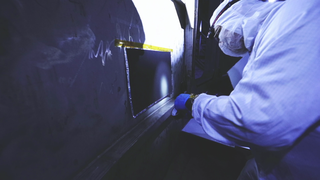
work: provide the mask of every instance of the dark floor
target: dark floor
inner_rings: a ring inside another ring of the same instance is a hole
[[[131,147],[108,171],[102,179],[107,180],[210,180],[236,180],[239,174],[250,155],[250,151],[240,148],[233,148],[190,134],[180,131],[191,117],[183,116],[182,118],[169,116],[158,128],[152,128]],[[110,162],[110,154],[103,158],[99,158],[105,161]]]
[[[182,132],[181,138],[183,142],[182,146],[177,155],[173,160],[165,177],[164,180],[235,180],[238,176],[246,161],[247,157],[249,157],[250,153],[248,150],[228,147],[193,135]]]

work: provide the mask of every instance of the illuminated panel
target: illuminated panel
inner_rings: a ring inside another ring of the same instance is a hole
[[[128,87],[131,106],[133,117],[137,116],[158,102],[162,99],[170,95],[172,91],[171,70],[171,59],[170,52],[155,51],[151,50],[147,50],[132,48],[125,48],[125,52],[127,73]]]

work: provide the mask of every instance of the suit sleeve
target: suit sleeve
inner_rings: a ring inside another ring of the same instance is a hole
[[[275,149],[292,145],[308,128],[320,120],[320,34],[318,30],[318,25],[320,21],[320,10],[315,7],[320,7],[320,1],[313,0],[308,3],[296,0],[292,0],[285,3],[274,16],[267,18],[256,38],[254,46],[248,62],[243,72],[243,77],[230,95],[217,97],[212,95],[202,94],[195,100],[192,112],[194,118],[203,128],[209,136],[213,131],[218,133],[229,140],[241,145],[255,145],[271,149]],[[299,9],[298,13],[295,9]]]

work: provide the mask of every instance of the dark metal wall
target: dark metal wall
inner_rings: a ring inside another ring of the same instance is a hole
[[[126,40],[143,43],[145,39],[144,30],[138,12],[131,0],[70,0],[66,1],[56,0],[11,0],[0,2],[0,179],[49,179],[113,179],[160,179],[165,176],[171,162],[177,154],[181,145],[180,138],[180,131],[188,120],[184,118],[180,119],[169,118],[173,102],[169,98],[163,103],[150,109],[146,114],[133,118],[131,113],[127,87],[124,50],[114,46],[114,39]],[[185,36],[189,40],[183,49],[189,51],[187,62],[183,56],[177,57],[176,64],[172,66],[174,96],[187,89],[186,75],[190,79],[193,42],[193,31],[188,24],[185,24],[186,31]]]
[[[135,125],[140,122],[142,118],[132,119],[128,98],[123,49],[114,46],[114,39],[128,40],[143,43],[145,39],[143,27],[138,13],[131,0],[106,1],[102,0],[71,0],[67,1],[53,0],[30,0],[24,1],[12,0],[10,1],[1,1],[0,6],[0,131],[0,179],[69,179],[77,174],[101,153]]]

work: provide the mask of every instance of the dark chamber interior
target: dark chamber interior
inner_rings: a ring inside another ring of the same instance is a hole
[[[125,51],[127,59],[127,78],[129,82],[128,86],[130,95],[131,107],[133,115],[136,116],[152,105],[165,97],[169,96],[172,92],[171,69],[171,63],[170,52],[165,52],[137,49],[133,49],[129,48]]]
[[[139,13],[131,0],[112,1],[98,0],[71,0],[67,1],[53,0],[0,1],[0,154],[0,179],[102,179],[132,180],[149,179],[157,180],[172,179],[231,179],[237,176],[245,161],[241,152],[181,131],[191,117],[185,116],[177,118],[172,116],[169,110],[173,105],[174,98],[152,105],[167,96],[174,97],[173,92],[183,92],[187,83],[183,74],[186,64],[182,63],[172,67],[174,74],[174,81],[172,80],[171,65],[171,52],[165,52],[137,49],[123,49],[113,45],[116,38],[122,40],[128,39],[127,34],[136,42],[144,43],[146,39]],[[195,65],[202,76],[193,83],[194,89],[193,93],[204,92],[227,94],[232,87],[229,82],[221,78],[227,70],[223,63],[228,62],[206,55],[219,50],[211,51],[214,47],[201,38],[199,29],[196,33]],[[210,14],[221,1],[199,0],[198,17],[202,23],[202,29],[207,29]],[[149,116],[143,115],[133,119],[148,108],[154,113]],[[192,39],[193,31],[184,24],[185,31]],[[178,17],[182,21],[188,16]],[[187,13],[181,8],[181,12]],[[126,65],[124,60],[126,55]]]

